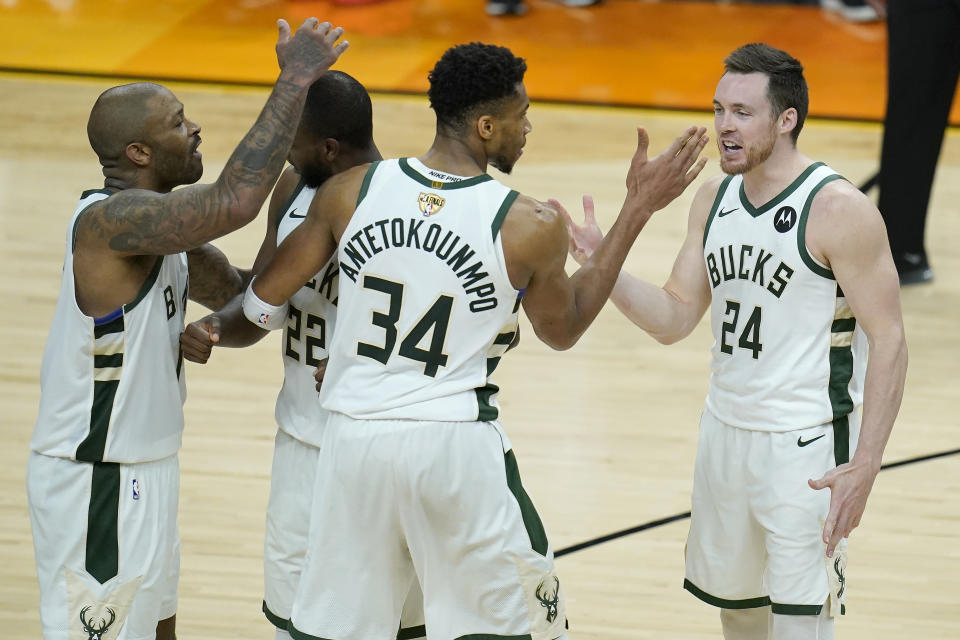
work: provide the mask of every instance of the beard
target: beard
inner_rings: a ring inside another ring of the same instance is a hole
[[[313,188],[317,188],[324,182],[334,174],[328,167],[317,164],[304,166],[300,171],[300,176],[306,187]]]
[[[767,160],[771,155],[774,149],[776,142],[776,133],[772,128],[768,136],[762,139],[756,144],[749,147],[744,147],[746,154],[746,158],[742,162],[738,163],[725,159],[721,151],[721,170],[728,175],[735,175],[747,173]]]
[[[192,156],[195,148],[191,148],[186,157],[163,153],[159,154],[156,160],[158,174],[161,178],[161,184],[168,190],[181,185],[195,184],[202,176],[203,170],[202,159]]]
[[[509,160],[502,156],[498,156],[489,160],[489,164],[504,174],[509,175],[514,167],[515,161]]]

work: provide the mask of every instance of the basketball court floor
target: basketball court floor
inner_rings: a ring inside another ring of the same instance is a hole
[[[882,25],[852,25],[812,7],[611,0],[593,9],[570,10],[547,0],[530,0],[527,18],[487,19],[480,0],[404,0],[356,6],[263,0],[139,3],[120,0],[0,1],[0,215],[0,294],[6,305],[0,350],[0,627],[8,638],[39,638],[38,597],[25,492],[25,468],[39,394],[40,360],[59,285],[66,225],[80,192],[103,182],[83,129],[90,107],[100,91],[128,78],[165,80],[202,128],[206,180],[212,180],[259,111],[276,70],[272,51],[275,19],[317,15],[347,27],[352,46],[338,65],[373,89],[375,140],[385,156],[418,155],[431,144],[434,120],[423,95],[426,72],[447,46],[472,39],[504,44],[528,59],[533,131],[513,175],[494,177],[538,199],[555,197],[577,212],[582,194],[594,195],[601,225],[608,229],[620,207],[637,125],[648,127],[655,152],[691,123],[713,127],[709,107],[724,55],[739,44],[760,39],[795,53],[808,67],[813,113],[800,139],[801,149],[861,184],[877,171],[882,127],[885,39]],[[682,590],[683,552],[699,415],[707,387],[711,335],[705,321],[681,344],[658,345],[608,305],[575,349],[559,354],[540,344],[524,320],[521,346],[504,358],[497,372],[504,418],[524,478],[559,556],[557,568],[567,590],[572,639],[720,638],[718,613]],[[960,639],[960,466],[956,384],[960,354],[960,136],[954,128],[947,133],[928,219],[928,248],[936,277],[932,284],[902,290],[902,300],[911,360],[903,406],[884,458],[893,465],[877,478],[862,525],[851,536],[847,615],[837,627],[844,640]],[[189,365],[180,514],[183,557],[178,624],[181,639],[273,638],[272,629],[260,613],[264,514],[275,426],[272,406],[282,378],[279,335],[246,350],[219,350],[205,367]],[[627,262],[628,271],[659,284],[666,278],[685,232],[687,209],[700,179],[644,229]],[[250,266],[267,222],[262,218],[217,243],[238,266]],[[712,144],[705,175],[720,171]]]

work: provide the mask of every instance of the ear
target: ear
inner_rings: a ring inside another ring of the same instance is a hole
[[[322,144],[322,152],[325,159],[328,163],[333,163],[340,154],[341,148],[339,141],[332,138],[325,138]]]
[[[790,107],[781,114],[779,120],[779,129],[781,134],[786,134],[791,132],[796,127],[798,120],[798,114],[796,108]]]
[[[146,144],[139,142],[128,143],[125,149],[125,156],[137,167],[145,167],[150,164],[151,156],[151,150]]]
[[[495,133],[496,127],[495,119],[490,115],[482,115],[477,118],[476,124],[477,132],[482,140],[487,141],[491,139]]]

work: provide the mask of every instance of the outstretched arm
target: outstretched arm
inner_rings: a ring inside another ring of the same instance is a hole
[[[809,482],[813,489],[831,488],[830,510],[824,525],[823,539],[827,546],[826,554],[830,558],[838,542],[859,525],[902,399],[908,358],[899,295],[899,281],[880,214],[870,201],[850,184],[838,181],[826,186],[816,197],[807,228],[807,244],[813,254],[829,264],[858,324],[863,330],[869,342],[869,355],[865,379],[863,412],[858,445],[850,461]]]
[[[710,303],[711,295],[704,267],[702,251],[704,229],[710,206],[716,194],[720,178],[712,178],[697,191],[689,216],[687,235],[674,263],[670,277],[662,287],[639,279],[624,271],[619,273],[610,298],[626,317],[661,343],[670,344],[687,336],[694,329]],[[568,232],[570,253],[578,263],[584,264],[600,244],[603,236],[596,222],[592,198],[584,196],[584,225],[577,225],[558,201],[550,201],[560,210],[566,221]]]
[[[256,216],[282,168],[296,129],[309,86],[332,65],[349,44],[345,41],[335,45],[343,30],[310,18],[292,36],[286,21],[279,20],[280,33],[276,48],[281,73],[257,121],[235,150],[215,183],[187,187],[164,194],[136,189],[125,190],[91,207],[80,219],[77,238],[78,247],[96,250],[108,250],[121,256],[170,254],[191,249],[243,226]]]
[[[608,298],[629,250],[640,231],[654,212],[675,199],[697,176],[705,164],[705,159],[697,160],[707,140],[704,128],[690,127],[663,152],[651,160],[647,158],[648,137],[643,129],[638,129],[638,146],[627,177],[628,194],[620,213],[610,232],[580,269],[568,278],[564,269],[568,241],[564,223],[557,209],[518,199],[518,213],[511,229],[509,247],[514,259],[508,254],[508,265],[514,262],[529,268],[525,273],[515,266],[511,270],[511,281],[526,287],[523,305],[538,337],[553,348],[566,349],[573,345],[592,322]],[[505,224],[503,235],[506,251],[508,247],[508,230]]]

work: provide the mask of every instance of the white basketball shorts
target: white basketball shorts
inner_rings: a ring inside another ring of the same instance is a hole
[[[313,512],[324,516],[311,523],[307,561],[293,609],[290,632],[295,639],[364,640],[394,640],[404,599],[412,583],[419,580],[423,590],[426,624],[430,639],[506,637],[551,640],[564,636],[565,622],[563,589],[554,569],[553,555],[541,522],[522,485],[510,445],[497,424],[485,422],[360,421],[332,413],[323,439]]]
[[[789,432],[754,431],[725,425],[705,408],[701,421],[693,489],[691,525],[685,552],[686,568],[685,588],[705,602],[723,608],[732,609],[770,606],[774,614],[819,615],[826,604],[829,616],[843,613],[846,590],[846,539],[841,541],[832,558],[827,558],[821,532],[829,510],[830,490],[815,491],[808,486],[807,479],[817,479],[844,461],[855,448],[860,424],[856,413],[836,422]]]
[[[44,640],[88,640],[91,636],[107,640],[154,640],[158,622],[176,614],[180,551],[177,515],[179,483],[179,463],[176,455],[156,461],[130,464],[80,462],[31,453],[27,473],[28,498],[41,600],[40,609]]]
[[[296,439],[282,430],[278,430],[275,441],[269,500],[267,509],[264,554],[265,593],[263,611],[269,621],[279,629],[288,630],[291,611],[305,560],[318,464],[319,448]],[[401,617],[400,639],[407,640],[425,637],[422,597],[418,582],[414,581]],[[325,516],[321,510],[316,516],[322,520]]]

